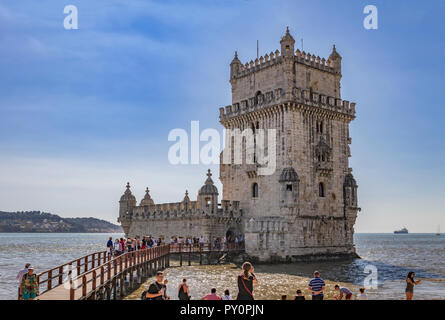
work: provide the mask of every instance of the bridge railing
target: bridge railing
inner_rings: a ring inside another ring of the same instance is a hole
[[[44,271],[37,274],[37,280],[40,294],[52,289],[53,288],[63,284],[64,280],[72,276],[73,273],[79,275],[86,272],[91,269],[103,264],[110,260],[111,256],[109,255],[107,251],[98,251],[70,261],[66,263]]]
[[[170,245],[161,245],[161,246],[140,250],[133,251],[125,253],[107,261],[107,262],[73,278],[70,281],[70,300],[76,299],[76,290],[82,290],[80,299],[84,299],[89,296],[101,287],[110,282],[114,278],[118,277],[125,271],[132,267],[158,259],[167,255],[170,253]]]

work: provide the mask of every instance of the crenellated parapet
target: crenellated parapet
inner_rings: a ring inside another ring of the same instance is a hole
[[[222,200],[220,204],[218,204],[218,208],[216,213],[210,214],[205,210],[200,209],[198,201],[190,201],[190,206],[186,209],[184,202],[157,204],[151,207],[135,206],[129,209],[127,213],[119,218],[122,220],[154,220],[183,219],[209,217],[207,218],[216,217],[240,218],[242,214],[239,201]]]
[[[235,72],[232,72],[231,77],[233,79],[237,79],[248,76],[256,72],[279,65],[284,61],[284,57],[280,55],[280,50],[275,50],[275,51],[245,63],[240,62],[239,66]],[[301,51],[298,48],[293,55],[293,61],[300,64],[323,71],[331,73],[336,73],[335,67],[336,67],[335,63],[333,59],[329,59],[321,58],[309,52]]]
[[[258,110],[267,109],[281,103],[290,102],[294,102],[302,105],[342,114],[354,117],[356,112],[356,103],[329,96],[308,90],[294,87],[291,94],[291,100],[285,99],[284,89],[279,88],[264,93],[260,93],[255,96],[227,106],[220,108],[220,121],[228,120],[229,119]]]
[[[121,208],[118,222],[127,223],[131,221],[160,220],[186,219],[203,218],[210,218],[214,217],[221,218],[239,218],[242,214],[239,201],[222,200],[218,205],[218,191],[211,178],[212,173],[208,169],[207,179],[198,192],[197,201],[191,201],[188,195],[188,191],[186,191],[183,200],[179,202],[164,203],[160,204],[155,204],[149,193],[149,189],[147,187],[145,197],[141,200],[140,205],[136,205],[136,199],[130,190],[130,185],[128,184],[125,192],[120,201]]]

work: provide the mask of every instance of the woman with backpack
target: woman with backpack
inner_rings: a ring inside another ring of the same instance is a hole
[[[188,285],[186,283],[187,280],[184,277],[182,284],[181,283],[178,287],[178,296],[179,300],[190,300],[190,294]]]
[[[239,274],[237,279],[238,287],[238,293],[237,300],[254,300],[253,291],[253,287],[258,284],[256,277],[253,272],[254,272],[254,268],[250,262],[244,262],[242,266],[243,273],[240,276]]]

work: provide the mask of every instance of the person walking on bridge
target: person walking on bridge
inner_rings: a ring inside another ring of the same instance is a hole
[[[109,240],[107,242],[107,248],[108,258],[110,259],[113,254],[113,244],[112,237],[109,237]]]
[[[18,300],[22,300],[21,290],[22,280],[24,275],[28,273],[28,268],[32,265],[29,263],[27,263],[24,268],[25,269],[20,270],[16,277],[16,280],[18,280]]]
[[[20,293],[22,297],[22,300],[31,300],[35,298],[38,294],[38,288],[37,277],[34,273],[34,269],[32,266],[28,266],[28,273],[27,273],[23,275],[20,289]]]

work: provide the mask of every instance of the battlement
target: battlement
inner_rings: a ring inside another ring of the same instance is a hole
[[[236,71],[232,73],[232,78],[238,79],[252,74],[262,70],[279,64],[283,62],[284,58],[280,55],[280,51],[276,50],[275,52],[270,52],[270,53],[245,63],[245,64],[240,63],[240,67]],[[310,53],[302,52],[298,49],[297,49],[293,56],[294,61],[307,66],[313,68],[332,73],[335,73],[334,62],[329,59],[321,58]]]
[[[264,109],[286,102],[295,102],[307,106],[319,108],[325,110],[348,115],[354,117],[355,115],[355,111],[356,103],[325,95],[307,90],[294,87],[292,90],[291,100],[284,99],[285,93],[283,89],[279,88],[250,98],[219,109],[220,111],[220,121],[224,121],[240,115],[249,113],[257,110]]]
[[[129,209],[127,213],[119,219],[121,220],[128,220],[165,219],[187,218],[207,216],[210,217],[240,217],[242,214],[239,201],[222,200],[217,209],[216,213],[210,213],[207,207],[201,209],[198,201],[180,202],[165,203],[148,206],[135,206]]]

